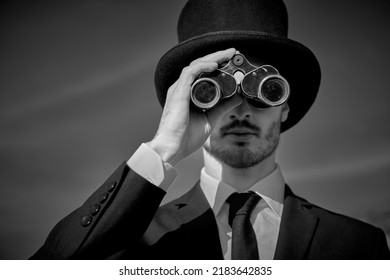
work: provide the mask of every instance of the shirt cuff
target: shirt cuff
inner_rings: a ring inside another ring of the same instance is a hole
[[[127,162],[127,165],[134,171],[142,177],[147,180],[151,183],[160,188],[166,191],[172,183],[176,177],[177,173],[173,166],[168,163],[162,161],[160,155],[156,152],[149,146],[144,143],[141,145]]]

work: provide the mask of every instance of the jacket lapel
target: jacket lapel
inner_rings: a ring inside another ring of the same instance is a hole
[[[310,211],[312,205],[306,201],[294,195],[289,187],[286,184],[284,206],[276,250],[274,259],[305,259],[307,255],[319,218]]]
[[[192,257],[190,258],[199,259],[223,259],[222,249],[221,249],[217,224],[212,210],[204,194],[201,190],[199,180],[191,191],[180,199],[174,202],[174,207],[179,208],[174,213],[175,218],[179,222],[183,235],[186,238],[187,244],[190,240],[189,250]]]
[[[164,255],[156,257],[172,259],[223,259],[222,250],[220,244],[218,229],[214,215],[202,191],[198,182],[192,189],[181,197],[161,207],[156,214],[144,237],[144,242],[150,246],[156,246],[160,249],[165,247]]]

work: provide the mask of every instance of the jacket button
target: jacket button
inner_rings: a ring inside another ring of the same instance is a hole
[[[91,224],[92,220],[92,217],[89,215],[85,215],[87,216],[83,216],[81,219],[81,225],[85,227]]]
[[[95,204],[94,206],[93,204],[90,208],[90,211],[89,211],[92,216],[94,216],[99,212],[101,207],[100,204]]]
[[[117,184],[118,183],[115,182],[111,183],[111,184],[108,189],[109,192],[112,192],[115,188],[117,185]]]
[[[99,201],[101,204],[105,202],[107,199],[109,194],[107,193],[102,193],[99,197]]]

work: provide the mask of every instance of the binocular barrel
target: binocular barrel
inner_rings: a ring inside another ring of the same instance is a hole
[[[282,77],[274,67],[269,65],[265,65],[258,67],[251,65],[242,54],[238,53],[225,66],[210,73],[202,72],[193,84],[191,88],[191,99],[194,104],[201,109],[206,110],[215,106],[221,99],[230,97],[236,93],[239,87],[241,88],[241,93],[251,101],[248,103],[257,108],[262,108],[282,105],[288,99],[290,92],[289,84],[286,79]],[[243,77],[241,80],[236,77]],[[242,72],[237,75],[237,71]]]
[[[218,83],[213,80],[209,78],[201,78],[196,80],[191,89],[191,99],[194,104],[198,107],[202,109],[208,109],[214,107],[218,103],[221,98],[221,91]]]

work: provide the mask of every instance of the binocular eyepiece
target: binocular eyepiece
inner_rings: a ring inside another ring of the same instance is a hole
[[[201,109],[206,110],[215,106],[223,98],[227,98],[233,96],[236,92],[241,93],[246,97],[249,104],[258,109],[276,106],[280,105],[287,101],[290,93],[290,89],[287,80],[280,75],[276,68],[270,65],[265,65],[258,67],[254,66],[247,60],[243,54],[237,52],[229,62],[224,66],[210,73],[202,72],[194,82],[191,88],[191,99],[194,104]]]

